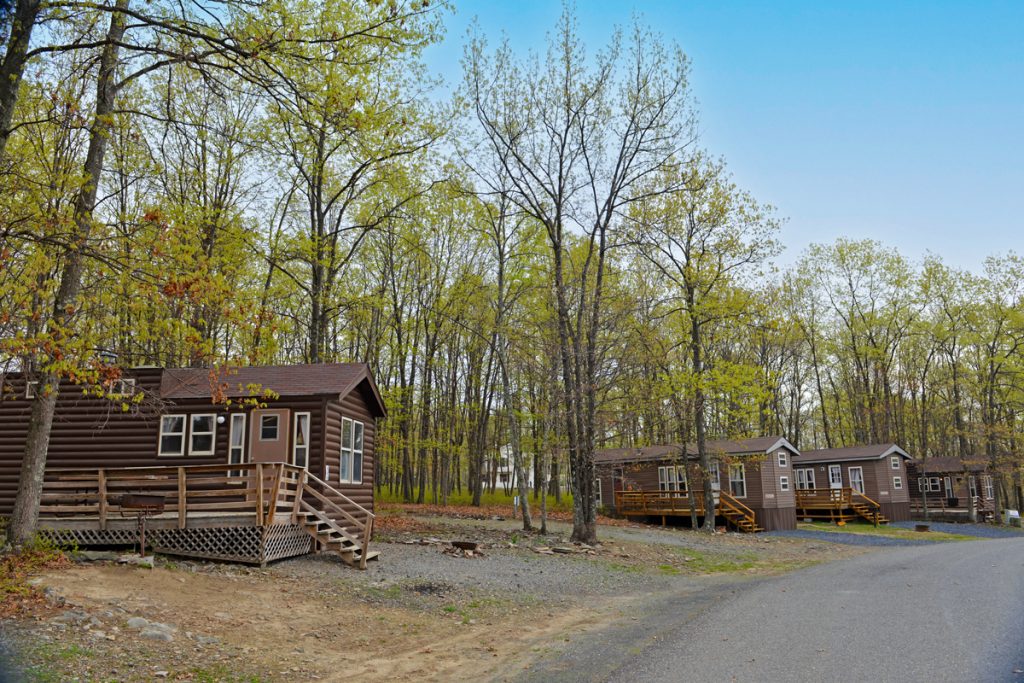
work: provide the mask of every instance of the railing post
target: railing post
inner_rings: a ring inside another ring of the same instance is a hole
[[[107,526],[107,501],[106,474],[104,469],[99,469],[97,477],[98,504],[99,525],[101,530],[106,530]]]
[[[373,523],[373,516],[368,516],[365,523],[363,541],[360,562],[360,569],[365,569],[366,567],[369,543],[371,538]]]
[[[262,463],[257,463],[255,472],[256,482],[256,521],[258,526],[263,526],[264,520],[263,514],[264,496],[263,488],[264,484],[263,471],[263,467]]]
[[[278,498],[280,494],[280,488],[284,467],[284,463],[279,463],[274,465],[276,472],[270,498],[267,519],[267,524],[273,524],[276,513]]]
[[[186,528],[187,520],[187,500],[186,477],[185,467],[178,467],[177,475],[178,493],[178,528],[182,529]]]
[[[293,501],[292,520],[293,524],[298,523],[298,516],[305,484],[308,477],[308,470],[303,470],[298,478],[296,482],[295,500]]]

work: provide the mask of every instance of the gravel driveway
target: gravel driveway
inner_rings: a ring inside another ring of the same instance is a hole
[[[1024,537],[1024,530],[1008,527],[1003,527],[987,524],[952,523],[936,522],[927,522],[932,531],[994,539]],[[917,524],[926,523],[921,521],[892,522],[892,526],[911,529]]]
[[[947,541],[917,540],[903,539],[865,534],[809,530],[799,530],[767,532],[765,535],[823,541],[858,546],[925,546]]]

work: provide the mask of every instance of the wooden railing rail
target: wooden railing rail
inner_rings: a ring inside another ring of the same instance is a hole
[[[317,513],[317,518],[328,525],[337,532],[360,547],[360,568],[365,569],[368,556],[368,550],[374,518],[374,514],[325,482],[307,471],[302,472],[302,508]],[[320,505],[315,505],[310,499],[317,501]],[[349,512],[346,507],[352,508],[353,512]],[[343,525],[342,520],[349,523]]]

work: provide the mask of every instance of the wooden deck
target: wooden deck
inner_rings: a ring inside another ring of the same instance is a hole
[[[877,526],[888,523],[888,519],[880,513],[881,505],[867,496],[849,487],[829,489],[824,488],[800,489],[795,491],[796,510],[798,518],[823,519],[842,524],[861,517]]]
[[[663,525],[668,517],[691,517],[691,503],[690,492],[683,490],[657,491],[615,491],[616,512],[625,516],[661,517]],[[718,503],[714,512],[715,516],[722,516],[740,531],[749,532],[763,531],[761,527],[757,526],[755,512],[727,492],[718,492]],[[705,517],[704,491],[695,489],[691,492],[693,497],[692,506],[698,517]]]
[[[146,527],[155,550],[166,553],[264,564],[269,561],[320,549],[336,552],[344,562],[362,568],[378,554],[368,550],[375,515],[304,469],[283,463],[252,463],[248,464],[128,468],[54,472],[44,486],[40,510],[39,528],[55,539],[86,545],[118,545],[137,541],[139,511],[125,504],[128,496],[151,496],[162,503],[162,509],[147,516]]]

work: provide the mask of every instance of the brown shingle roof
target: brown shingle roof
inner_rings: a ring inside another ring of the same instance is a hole
[[[961,458],[956,456],[928,457],[924,462],[918,461],[914,463],[918,472],[927,473],[952,472],[963,472],[965,469],[969,471],[983,471],[987,468],[985,463],[976,461],[973,457]]]
[[[211,398],[218,389],[228,398],[237,398],[258,395],[260,391],[270,390],[282,397],[317,396],[325,395],[339,398],[346,395],[362,383],[366,381],[381,416],[385,414],[385,409],[368,367],[365,363],[327,363],[281,366],[248,366],[215,371],[208,369],[167,369],[162,372],[160,392],[162,397],[169,400]]]
[[[602,464],[618,462],[631,462],[665,460],[680,457],[682,446],[677,443],[634,448],[599,449],[595,453],[595,464]],[[737,440],[713,440],[706,443],[707,452],[712,455],[719,454],[736,455],[768,452],[780,444],[796,455],[797,451],[783,437],[771,436]],[[689,443],[685,446],[687,458],[697,457],[697,447],[695,443]]]
[[[891,454],[897,454],[910,459],[910,455],[894,443],[886,443],[884,444],[870,444],[841,448],[811,450],[802,452],[799,456],[794,457],[794,463],[809,463],[879,459]]]

